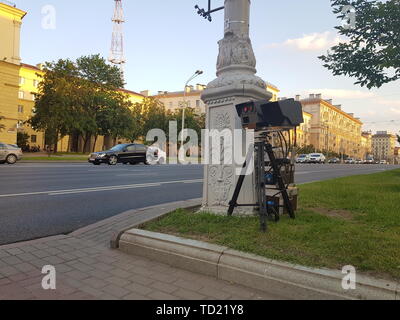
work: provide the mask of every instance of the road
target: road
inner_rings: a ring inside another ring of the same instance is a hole
[[[127,166],[121,165],[113,167],[105,165],[98,167],[83,163],[74,164],[48,163],[19,163],[13,166],[0,165],[0,244],[4,244],[61,234],[66,234],[83,227],[131,209],[140,208],[175,201],[201,197],[203,169],[200,165]],[[385,165],[298,165],[296,176],[297,183],[303,183],[357,174],[363,174],[383,171],[399,167]]]

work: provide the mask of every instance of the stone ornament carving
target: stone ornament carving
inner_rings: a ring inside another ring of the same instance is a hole
[[[217,65],[217,70],[220,70],[226,67],[234,65],[245,65],[255,69],[256,63],[256,59],[253,50],[250,38],[248,37],[240,37],[230,32],[225,35],[224,39],[219,41],[219,53]]]
[[[256,86],[265,90],[266,88],[266,83],[260,77],[250,74],[235,73],[224,76],[222,75],[216,79],[210,82],[207,86],[208,89],[224,87],[224,86],[228,86],[236,84],[243,85],[249,85]]]
[[[216,129],[220,130],[229,129],[231,128],[231,121],[230,116],[228,112],[223,113],[219,112],[220,113],[217,113],[214,119],[214,124],[213,128]]]
[[[215,165],[217,166],[209,166],[209,172],[208,183],[213,191],[211,197],[211,206],[228,206],[230,200],[229,198],[231,194],[231,190],[234,185],[234,171],[233,167],[228,165],[224,166],[220,165],[221,166]]]

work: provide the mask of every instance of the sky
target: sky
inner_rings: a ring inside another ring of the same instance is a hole
[[[364,122],[364,130],[388,130],[395,133],[400,131],[400,81],[394,82],[377,89],[369,90],[353,84],[357,80],[345,77],[334,77],[316,57],[327,52],[328,48],[341,40],[333,27],[340,24],[333,13],[328,0],[286,0],[282,1],[262,0],[252,0],[250,25],[252,42],[257,61],[258,75],[281,89],[281,95],[289,98],[299,94],[305,97],[312,93],[322,93],[323,99],[333,99],[333,104],[341,104],[344,112],[353,113]],[[187,79],[199,68],[205,73],[192,83],[206,84],[215,78],[218,42],[223,36],[223,11],[215,13],[212,24],[197,15],[193,5],[206,6],[207,0],[123,0],[126,22],[124,26],[126,65],[125,70],[126,88],[135,91],[149,90],[153,93],[160,91],[181,91]],[[13,0],[19,8],[28,12],[23,21],[21,37],[21,56],[24,63],[33,64],[65,58],[75,59],[80,56],[99,53],[107,59],[110,51],[114,0]],[[54,24],[49,24],[49,7],[54,9]],[[213,6],[223,6],[223,0],[213,0]]]

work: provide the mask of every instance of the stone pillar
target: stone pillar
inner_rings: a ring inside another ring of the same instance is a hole
[[[225,19],[224,38],[219,41],[219,54],[217,64],[217,78],[208,84],[207,88],[202,95],[202,99],[207,106],[206,128],[210,130],[214,129],[221,130],[233,130],[242,128],[240,119],[237,114],[235,105],[251,100],[271,99],[272,95],[266,91],[266,83],[260,78],[256,76],[256,61],[249,36],[250,0],[225,0]],[[241,167],[241,163],[226,164],[222,161],[218,164],[213,163],[205,165],[204,172],[203,203],[203,210],[211,211],[217,213],[226,214],[229,202],[233,194],[238,177],[236,169]],[[256,195],[254,189],[254,174],[246,177],[239,199],[239,203],[255,203]],[[241,207],[236,210],[235,214],[253,214],[254,207]],[[238,141],[227,147],[232,153],[238,145]],[[246,152],[243,148],[243,156]]]

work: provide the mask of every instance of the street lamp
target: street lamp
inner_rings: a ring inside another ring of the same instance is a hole
[[[184,135],[185,121],[185,117],[186,99],[186,90],[189,83],[197,77],[203,74],[203,71],[199,70],[197,70],[187,81],[185,84],[184,89],[182,112],[182,122],[181,141],[181,148],[183,148],[184,142]],[[182,161],[185,159],[181,159]]]

